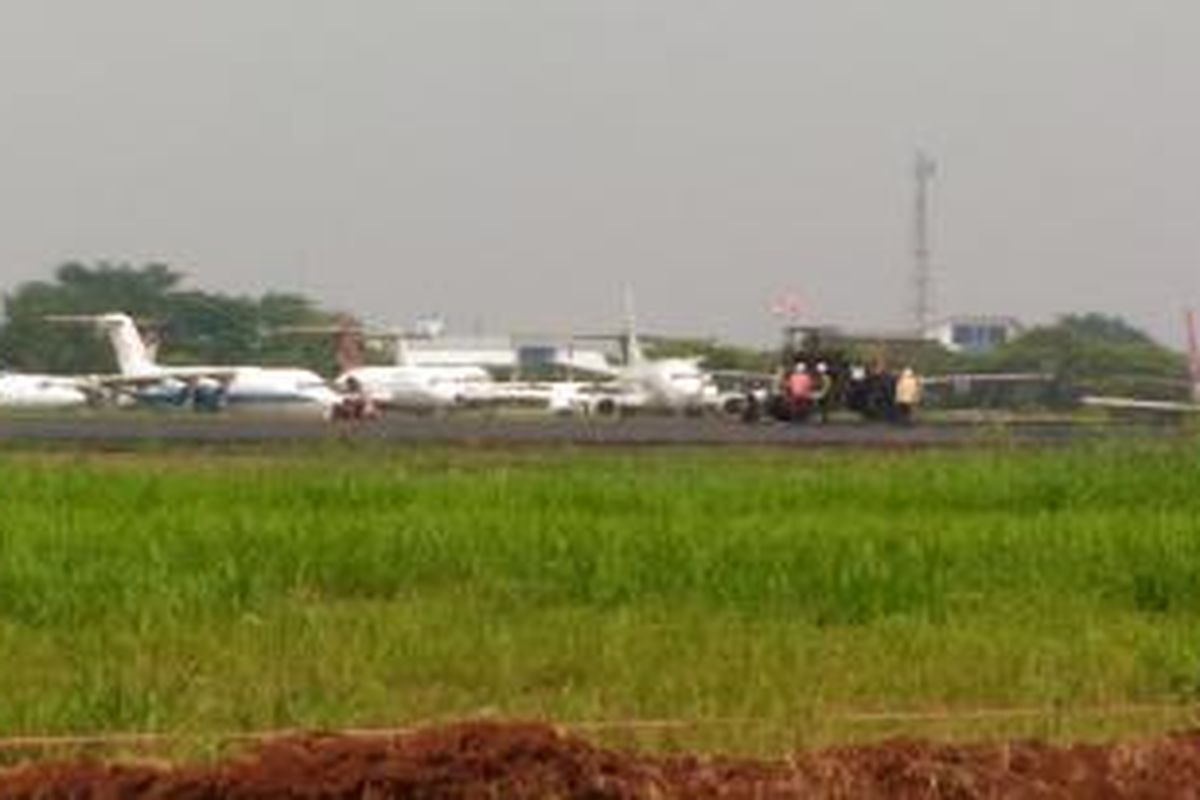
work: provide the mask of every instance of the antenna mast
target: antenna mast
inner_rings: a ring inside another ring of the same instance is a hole
[[[1200,341],[1197,336],[1196,317],[1194,309],[1188,308],[1185,313],[1185,322],[1188,345],[1188,354],[1189,376],[1191,380],[1191,397],[1193,402],[1200,402]]]
[[[916,331],[919,336],[925,335],[932,321],[933,308],[929,221],[929,186],[936,172],[936,162],[923,151],[916,152],[914,173],[915,185],[913,214],[914,236],[913,242],[915,302],[914,309]]]

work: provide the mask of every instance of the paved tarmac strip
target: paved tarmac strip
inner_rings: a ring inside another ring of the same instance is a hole
[[[1180,435],[1175,428],[1143,425],[1054,422],[1019,422],[1003,424],[931,423],[902,427],[839,421],[824,425],[744,424],[735,420],[656,417],[595,420],[572,418],[445,417],[441,418],[394,416],[365,422],[333,423],[310,420],[178,414],[132,416],[0,417],[0,441],[93,442],[244,442],[354,440],[406,443],[488,444],[671,445],[733,445],[903,448],[973,446],[992,444],[1053,444],[1084,440],[1136,437],[1166,438]]]

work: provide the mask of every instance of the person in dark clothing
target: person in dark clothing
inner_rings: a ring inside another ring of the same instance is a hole
[[[761,420],[766,392],[761,382],[756,380],[750,383],[745,396],[741,416],[742,421],[746,423],[755,423]]]
[[[813,379],[812,398],[818,411],[822,425],[828,421],[830,406],[833,400],[833,380],[826,362],[819,362],[816,366],[816,374]]]
[[[865,408],[864,416],[868,419],[875,421],[886,421],[891,420],[894,396],[894,380],[890,373],[872,365],[867,371],[863,383],[864,400]]]
[[[863,417],[867,417],[869,412],[868,397],[867,372],[865,368],[859,365],[851,365],[848,370],[846,378],[845,395],[845,403],[847,408]]]

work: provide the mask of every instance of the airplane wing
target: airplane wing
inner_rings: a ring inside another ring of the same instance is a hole
[[[136,375],[108,374],[84,376],[83,379],[93,384],[115,389],[127,388],[139,388],[156,385],[172,380],[190,384],[206,380],[227,384],[236,376],[237,370],[230,368],[193,367],[165,367],[154,372]]]
[[[614,377],[619,374],[621,368],[610,365],[601,353],[589,351],[576,351],[564,357],[556,358],[554,363],[558,366],[605,377]]]
[[[923,385],[950,385],[956,388],[968,389],[973,384],[1034,383],[1046,383],[1054,381],[1054,375],[1049,373],[1023,372],[1021,373],[955,373],[936,375],[920,376],[920,380]]]
[[[1106,396],[1085,396],[1079,400],[1084,406],[1114,410],[1131,411],[1142,411],[1167,414],[1181,414],[1200,413],[1200,404],[1173,401],[1140,400],[1135,398]]]
[[[705,369],[704,373],[712,378],[723,381],[750,383],[755,381],[773,383],[778,379],[778,375],[767,372],[762,372],[749,370],[727,369],[719,369],[711,370]]]
[[[228,383],[237,375],[238,369],[230,367],[198,367],[180,366],[176,367],[164,366],[157,369],[155,374],[163,378],[170,378],[183,381],[191,381],[208,379],[224,383]]]

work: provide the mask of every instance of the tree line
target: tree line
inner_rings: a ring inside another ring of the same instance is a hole
[[[92,326],[52,324],[47,316],[122,311],[136,318],[149,337],[160,342],[170,364],[255,364],[304,366],[329,375],[335,367],[331,342],[323,337],[280,336],[273,331],[288,325],[335,325],[342,316],[321,308],[316,302],[298,293],[269,292],[259,297],[237,296],[186,288],[184,274],[161,262],[142,265],[102,262],[90,265],[72,261],[56,268],[52,280],[27,282],[18,286],[4,297],[4,321],[0,331],[0,363],[7,369],[30,372],[69,373],[113,372],[117,367],[110,346]]]

